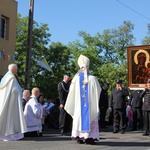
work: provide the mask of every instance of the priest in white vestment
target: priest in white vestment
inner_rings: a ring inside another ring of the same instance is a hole
[[[66,102],[65,109],[72,117],[73,118],[72,133],[71,137],[77,140],[78,143],[83,144],[83,143],[90,144],[95,144],[95,140],[99,140],[99,129],[98,120],[99,108],[98,103],[100,95],[101,89],[101,88],[97,79],[89,73],[89,59],[83,55],[79,55],[81,56],[78,59],[78,64],[80,67],[80,71],[76,74],[72,80],[72,81],[69,92]]]
[[[26,125],[23,113],[22,104],[22,89],[18,82],[18,81],[15,76],[15,75],[17,72],[17,65],[15,64],[11,64],[8,66],[8,70],[9,70],[4,76],[1,81],[0,86],[0,140],[5,141],[11,141],[18,140],[24,137],[24,135],[23,133],[27,131]]]

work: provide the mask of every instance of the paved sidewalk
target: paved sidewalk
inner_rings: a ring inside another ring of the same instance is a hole
[[[142,132],[140,131],[128,131],[124,134],[116,133],[118,134],[113,134],[112,131],[112,127],[110,127],[105,129],[101,129],[100,135],[100,139],[97,143],[96,145],[77,144],[75,141],[71,140],[70,135],[71,134],[63,135],[59,134],[57,130],[50,129],[45,131],[43,137],[35,138],[25,138],[19,141],[5,142],[0,141],[0,150],[150,150],[150,137],[146,136],[142,136]]]

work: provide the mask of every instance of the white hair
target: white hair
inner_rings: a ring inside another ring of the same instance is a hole
[[[24,90],[23,93],[23,97],[27,95],[27,94],[31,92],[28,90]]]
[[[9,72],[10,71],[14,68],[17,68],[17,65],[15,64],[10,64],[8,67]]]

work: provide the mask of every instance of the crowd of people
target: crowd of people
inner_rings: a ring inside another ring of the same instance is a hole
[[[101,115],[101,111],[104,114],[104,116],[100,117],[100,126],[101,128],[105,127],[105,123],[111,122],[113,126],[113,133],[119,133],[124,134],[127,126],[129,127],[131,131],[138,131],[136,130],[144,131],[143,136],[150,136],[150,113],[149,115],[150,109],[150,79],[148,79],[146,85],[146,87],[142,90],[136,89],[138,90],[131,90],[122,87],[122,81],[117,79],[116,83],[116,87],[111,91],[110,97],[108,100],[108,92],[107,94],[108,86],[106,89],[106,83],[105,86],[101,88],[103,89],[101,93],[100,97],[106,97],[102,99],[100,98],[99,104],[100,112]],[[105,108],[105,104],[102,105],[102,100],[103,102],[105,98],[106,103],[108,103],[108,107]],[[105,88],[105,92],[103,91]]]
[[[150,79],[148,79],[144,90],[130,90],[122,86],[122,80],[118,79],[116,82],[116,87],[111,91],[110,96],[108,95],[109,83],[105,82],[102,87],[100,85],[96,77],[92,76],[89,71],[90,61],[86,56],[82,55],[78,58],[79,70],[72,79],[70,73],[65,73],[62,80],[58,84],[58,96],[55,100],[49,96],[45,99],[44,95],[40,94],[40,88],[34,87],[31,92],[27,89],[22,89],[16,77],[17,71],[17,64],[10,64],[8,67],[8,71],[1,80],[0,87],[0,95],[1,99],[0,104],[0,140],[7,141],[19,140],[25,137],[42,137],[45,126],[59,130],[60,134],[69,133],[71,132],[71,138],[80,144],[95,144],[95,141],[99,140],[99,129],[106,128],[108,124],[113,126],[113,134],[120,133],[125,134],[127,125],[133,131],[140,130],[144,130],[143,136],[150,136]]]

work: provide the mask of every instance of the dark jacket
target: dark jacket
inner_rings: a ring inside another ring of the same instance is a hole
[[[102,90],[100,96],[99,104],[99,108],[103,108],[107,109],[108,107],[108,94],[107,90],[106,90],[102,88]]]
[[[128,90],[124,88],[121,89],[123,90],[117,90],[116,88],[112,90],[109,102],[109,107],[112,107],[114,109],[119,109],[126,108],[126,98],[129,94]]]
[[[58,92],[60,103],[61,104],[65,105],[66,101],[68,95],[69,89],[70,84],[63,81],[61,81],[58,85]]]
[[[142,110],[149,111],[150,111],[150,90],[145,90],[147,91],[143,91],[141,94],[141,98],[144,98],[142,108]]]
[[[24,111],[25,106],[27,102],[23,97],[22,99],[22,103],[23,111]]]
[[[129,105],[133,108],[142,108],[142,100],[141,95],[142,91],[140,90],[135,90],[131,91],[129,102]]]

